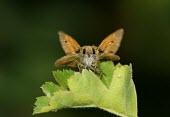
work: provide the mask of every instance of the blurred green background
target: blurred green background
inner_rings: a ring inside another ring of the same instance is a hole
[[[57,32],[61,30],[72,36],[82,45],[98,45],[105,37],[119,28],[124,28],[125,32],[124,38],[120,48],[117,54],[121,57],[120,63],[124,64],[132,63],[133,67],[133,78],[137,88],[138,99],[139,117],[148,117],[152,116],[157,117],[164,117],[169,115],[170,95],[169,91],[170,87],[169,67],[170,49],[170,2],[167,0],[117,0],[94,1],[90,0],[83,1],[73,0],[74,1],[58,0],[54,1],[50,0],[47,1],[43,0],[39,1],[29,0],[1,0],[0,3],[0,93],[0,117],[31,117],[35,100],[36,97],[44,95],[39,87],[46,81],[55,81],[52,75],[52,71],[57,69],[54,66],[55,59],[65,55],[58,40]],[[34,117],[71,117],[87,116],[110,117],[114,115],[98,109],[64,109],[57,112],[52,112],[38,115],[34,115]]]

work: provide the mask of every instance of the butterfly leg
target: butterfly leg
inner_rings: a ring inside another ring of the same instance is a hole
[[[95,73],[100,74],[99,77],[100,79],[102,75],[104,75],[103,71],[97,66],[95,65],[93,66],[92,66],[88,69],[90,69]]]
[[[77,60],[76,59],[77,63],[77,66],[79,70],[79,72],[82,72],[82,69],[84,69],[84,65]]]
[[[98,67],[96,67],[96,72],[100,74],[99,77],[100,78],[103,76],[101,75],[105,75],[102,70]]]

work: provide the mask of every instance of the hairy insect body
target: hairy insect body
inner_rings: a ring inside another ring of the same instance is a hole
[[[98,51],[96,46],[83,46],[81,49],[79,54],[80,58],[78,62],[78,66],[79,68],[83,68],[88,69],[95,70],[98,65]]]

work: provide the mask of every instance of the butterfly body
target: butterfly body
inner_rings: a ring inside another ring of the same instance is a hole
[[[77,67],[81,66],[83,68],[88,69],[92,69],[90,70],[95,69],[96,65],[97,67],[98,61],[98,51],[96,46],[83,46],[80,50],[79,55],[79,60],[78,61],[79,65],[78,63],[79,66]]]
[[[99,67],[98,69],[98,64],[100,60],[119,60],[120,58],[119,56],[115,55],[120,45],[123,35],[123,29],[119,29],[104,39],[98,47],[96,46],[82,46],[82,47],[78,44],[76,40],[75,40],[71,37],[63,32],[59,32],[60,41],[63,49],[67,55],[57,60],[56,59],[55,65],[59,66],[63,66],[64,65],[74,67],[78,67],[80,71],[83,69],[89,69],[93,71],[100,71]]]

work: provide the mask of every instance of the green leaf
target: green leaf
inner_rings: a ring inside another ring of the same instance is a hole
[[[57,85],[51,82],[47,82],[43,85],[41,86],[43,87],[41,87],[46,96],[49,97],[53,96],[53,93],[60,90],[64,90],[64,89]]]
[[[78,72],[68,71],[66,70],[53,72],[55,77],[59,83],[60,86],[56,85],[53,83],[45,83],[42,87],[43,91],[46,95],[46,96],[38,98],[35,104],[36,106],[34,109],[34,114],[40,113],[47,112],[64,108],[77,108],[92,107],[99,108],[120,116],[125,117],[137,117],[137,98],[136,93],[135,86],[132,79],[132,66],[130,65],[126,65],[122,66],[121,64],[117,65],[114,68],[113,62],[109,61],[100,64],[100,68],[101,68],[104,74],[101,78],[101,79],[95,74],[92,71],[84,69],[82,73]],[[61,86],[66,88],[67,87],[64,91],[61,87]]]
[[[50,99],[46,96],[40,96],[42,97],[38,97],[35,103],[35,107],[34,110],[33,115],[36,114],[47,112],[52,110],[54,109],[49,106]]]
[[[70,90],[76,98],[74,98],[74,101],[77,102],[77,106],[83,105],[85,106],[89,106],[91,107],[92,105],[95,106],[100,102],[107,90],[107,88],[95,74],[91,71],[85,70],[85,68],[82,72],[82,74],[80,73],[75,73],[75,75],[71,77],[68,81],[68,83]]]
[[[131,64],[130,66],[124,65],[126,66],[120,66],[115,69],[112,81],[109,88],[109,92],[106,96],[105,98],[106,102],[105,103],[107,104],[101,104],[107,106],[105,107],[103,106],[102,108],[116,114],[120,116],[127,117],[137,117],[137,98],[136,93],[135,86],[132,79],[132,68]],[[111,105],[106,105],[109,104]]]
[[[100,63],[100,67],[102,70],[104,74],[102,75],[101,80],[107,87],[109,87],[112,80],[113,73],[114,67],[114,65],[112,61],[106,61],[108,62],[104,62]]]
[[[70,70],[62,70],[64,71],[56,70],[58,71],[53,71],[53,75],[55,79],[59,84],[60,86],[66,89],[68,88],[67,79],[71,77],[70,76],[74,74],[74,71]]]

